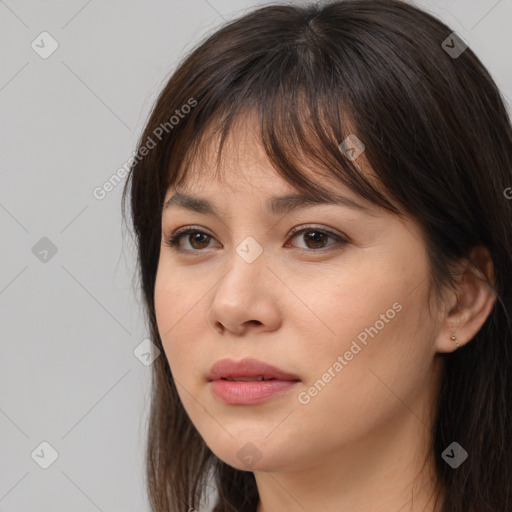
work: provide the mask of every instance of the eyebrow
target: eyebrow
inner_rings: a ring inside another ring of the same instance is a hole
[[[325,197],[316,197],[310,194],[305,193],[271,197],[266,202],[266,209],[269,214],[276,216],[286,214],[299,208],[326,204],[340,206],[349,208],[370,214],[370,209],[349,198],[329,191]],[[211,214],[220,217],[220,214],[212,203],[206,199],[177,192],[164,204],[164,212],[172,207],[179,207],[203,214]]]

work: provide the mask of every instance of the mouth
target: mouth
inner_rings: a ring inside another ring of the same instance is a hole
[[[231,381],[235,382],[240,381],[247,382],[262,381],[277,380],[274,378],[266,378],[262,376],[257,376],[259,377],[244,377],[232,378],[234,377],[221,378],[221,380]]]
[[[251,381],[269,381],[273,380],[286,381],[300,381],[299,377],[270,364],[251,358],[246,358],[239,361],[231,359],[223,359],[216,362],[211,368],[207,378],[210,381],[220,380],[253,382]]]
[[[276,396],[283,395],[295,387],[300,380],[297,376],[269,364],[251,358],[247,358],[240,361],[225,359],[219,361],[213,365],[208,376],[209,385],[213,394],[223,402],[232,405],[255,405],[266,401]]]

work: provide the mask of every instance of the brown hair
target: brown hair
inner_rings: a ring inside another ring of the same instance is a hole
[[[249,109],[259,114],[262,144],[277,172],[297,189],[323,193],[319,180],[310,180],[303,171],[306,158],[364,197],[396,214],[405,213],[415,218],[424,231],[431,268],[430,282],[436,292],[456,283],[450,265],[479,245],[487,247],[493,259],[496,302],[483,327],[469,343],[452,353],[442,355],[445,361],[431,442],[445,512],[503,512],[512,508],[512,327],[510,323],[512,279],[512,203],[503,191],[512,186],[512,127],[502,97],[490,74],[469,47],[454,56],[442,44],[454,31],[433,16],[409,4],[394,0],[348,0],[304,7],[277,5],[260,8],[228,24],[208,37],[182,61],[159,95],[139,142],[137,154],[123,193],[123,215],[128,191],[138,254],[138,268],[150,338],[163,351],[156,323],[153,293],[161,243],[161,213],[166,190],[186,178],[187,163],[202,151],[208,129],[222,130],[221,148],[236,119]],[[153,512],[168,512],[200,507],[210,476],[218,487],[215,512],[255,512],[259,497],[253,472],[237,470],[217,458],[206,445],[183,409],[166,357],[158,357],[152,365],[152,396],[146,454],[148,491]],[[342,154],[339,145],[352,132],[364,143],[366,158],[378,178],[378,186],[368,181],[356,165]],[[469,453],[469,458],[454,471],[441,457],[442,451],[455,440]]]

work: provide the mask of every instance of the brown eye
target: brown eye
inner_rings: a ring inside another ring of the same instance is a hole
[[[333,244],[326,245],[327,241],[331,239],[338,243],[344,244],[348,242],[340,236],[332,232],[318,228],[312,227],[301,229],[300,227],[292,232],[292,238],[297,238],[301,239],[305,242],[306,246],[305,248],[299,247],[301,249],[319,252],[323,249]]]
[[[166,238],[164,244],[180,252],[200,251],[208,248],[208,242],[213,238],[208,234],[196,229],[189,228],[178,232]],[[187,236],[186,239],[192,248],[193,249],[184,249],[181,245],[181,240]]]
[[[191,245],[194,249],[203,249],[207,247],[208,243],[204,244],[211,238],[209,235],[199,232],[198,233],[190,234],[188,236],[188,240]]]
[[[310,230],[303,233],[303,239],[306,243],[309,249],[317,249],[322,248],[330,237],[325,233],[320,231],[314,230]]]

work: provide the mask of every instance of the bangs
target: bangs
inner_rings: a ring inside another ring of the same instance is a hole
[[[259,140],[273,168],[294,188],[321,200],[331,196],[331,192],[320,184],[327,178],[333,177],[364,199],[396,214],[404,213],[392,201],[392,196],[381,183],[370,161],[378,162],[378,158],[363,130],[359,128],[357,112],[343,95],[343,87],[333,81],[318,88],[318,76],[312,67],[310,76],[298,60],[294,63],[292,54],[279,54],[262,60],[244,75],[243,81],[222,89],[213,89],[211,96],[199,103],[192,114],[182,124],[173,141],[174,150],[170,154],[166,190],[170,187],[183,187],[200,176],[191,176],[190,170],[193,163],[205,163],[206,156],[211,154],[212,145],[216,144],[216,170],[221,169],[223,151],[227,137],[241,135],[248,121],[257,122]],[[341,148],[353,146],[359,140],[363,144],[361,153],[353,160]],[[265,69],[281,69],[281,73],[265,73]],[[214,175],[222,182],[221,172]]]

